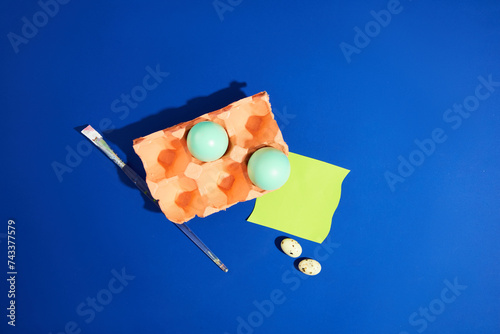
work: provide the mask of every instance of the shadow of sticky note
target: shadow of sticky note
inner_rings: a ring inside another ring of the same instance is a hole
[[[349,170],[321,161],[290,152],[289,156],[291,171],[288,181],[279,189],[257,198],[254,210],[247,220],[251,222],[319,243],[322,243],[329,234],[332,218],[340,200],[342,182],[349,172]]]

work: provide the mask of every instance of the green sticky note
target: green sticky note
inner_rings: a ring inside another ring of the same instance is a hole
[[[333,215],[341,198],[341,185],[349,170],[321,161],[290,152],[288,157],[291,165],[291,172],[288,181],[279,189],[257,198],[254,210],[247,220],[251,222],[319,243],[323,242],[329,233]]]

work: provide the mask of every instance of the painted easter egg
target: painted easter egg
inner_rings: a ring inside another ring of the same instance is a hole
[[[280,150],[270,147],[264,147],[253,153],[249,160],[247,168],[249,177],[253,184],[262,189],[267,190],[274,190],[279,188],[285,184],[289,177],[290,173],[290,163],[287,156]]]
[[[224,128],[220,125],[216,123],[207,121],[196,124],[190,130],[187,137],[187,145],[190,152],[196,159],[205,162],[215,161],[223,156],[227,150],[229,141],[228,136]]]

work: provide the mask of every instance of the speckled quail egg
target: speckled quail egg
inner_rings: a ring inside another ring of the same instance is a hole
[[[311,276],[317,275],[321,270],[321,266],[320,263],[315,260],[311,259],[303,259],[298,265],[299,270],[305,274]]]
[[[302,253],[302,248],[300,244],[295,240],[290,238],[286,238],[281,241],[281,248],[284,253],[294,258],[295,258],[299,257]]]

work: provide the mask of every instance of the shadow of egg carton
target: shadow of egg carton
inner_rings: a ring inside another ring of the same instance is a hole
[[[272,112],[268,94],[263,92],[237,101],[221,109],[203,115],[193,120],[185,122],[134,140],[134,149],[141,159],[147,174],[146,181],[153,197],[158,200],[162,211],[168,219],[176,223],[183,223],[197,216],[204,217],[229,207],[239,202],[250,200],[261,196],[269,192],[259,188],[250,181],[247,172],[247,163],[251,155],[257,150],[266,146],[273,147],[288,155],[288,148]],[[188,150],[186,139],[189,131],[194,125],[204,121],[212,121],[224,127],[228,133],[229,143],[227,151],[220,159],[210,162],[203,162],[193,157]]]

